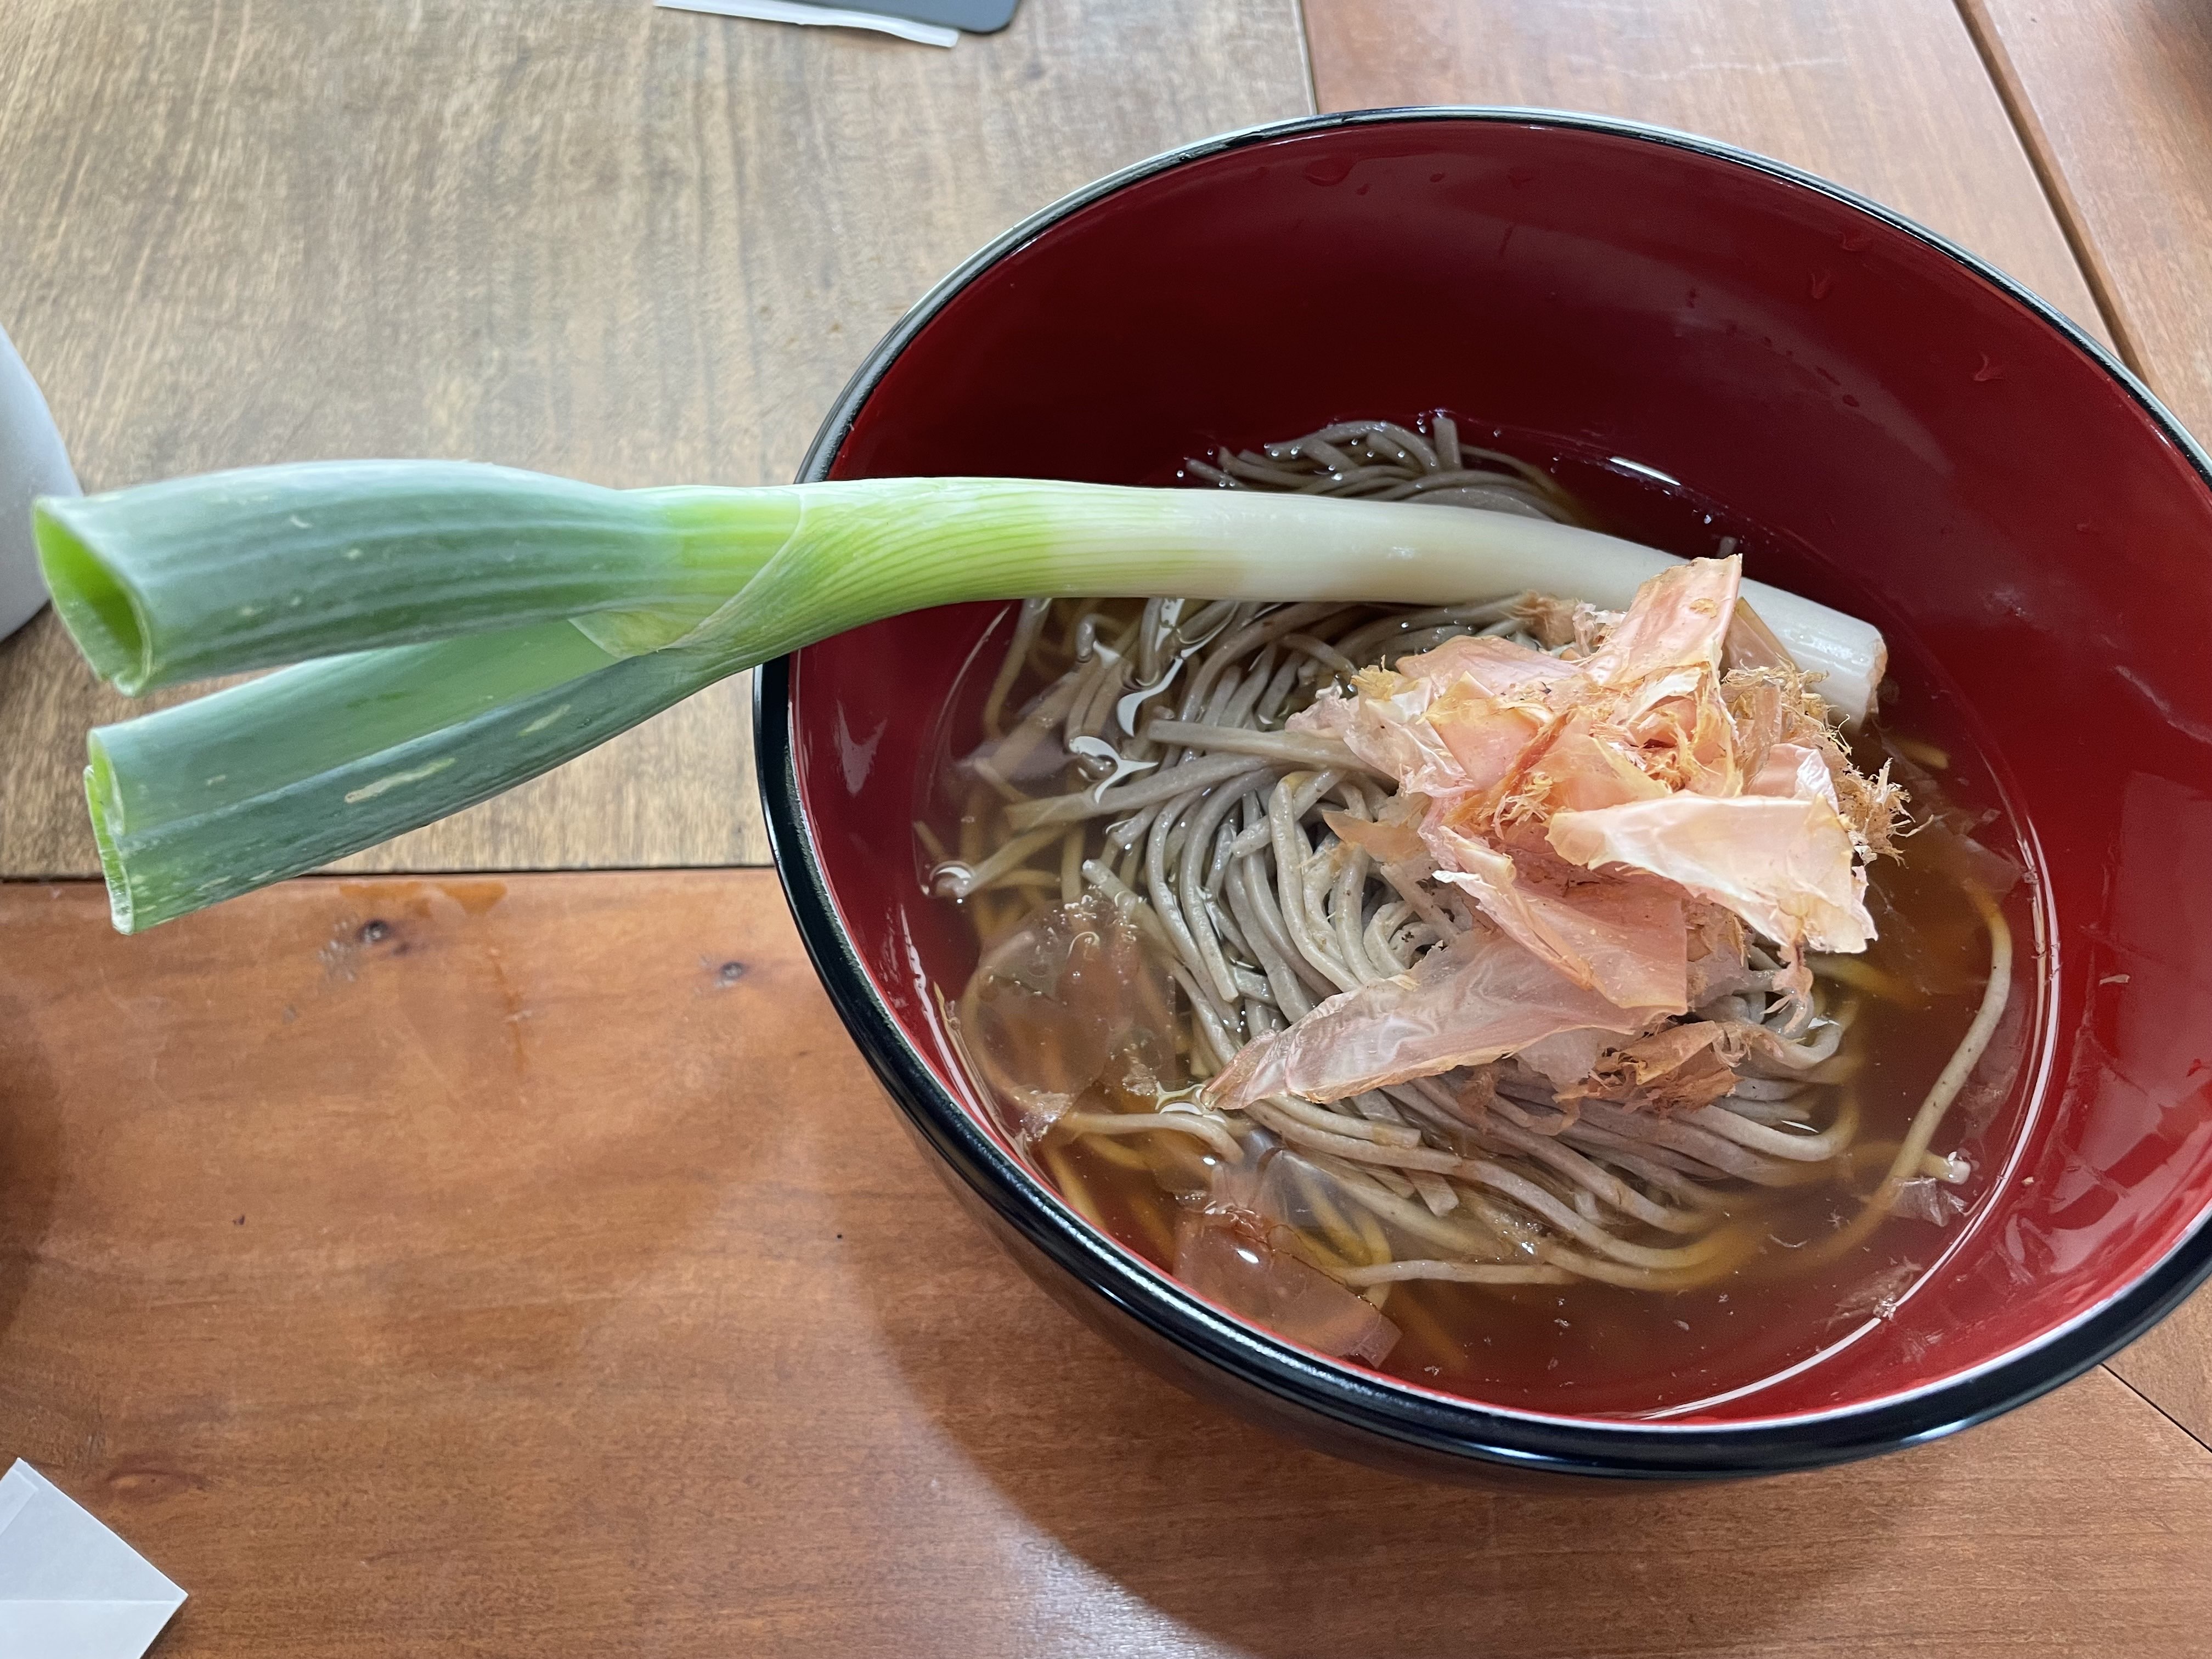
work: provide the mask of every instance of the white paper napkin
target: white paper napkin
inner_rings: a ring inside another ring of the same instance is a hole
[[[19,1458],[0,1480],[0,1653],[10,1659],[139,1659],[187,1595],[112,1531]]]
[[[814,26],[853,27],[880,31],[916,43],[950,48],[958,43],[958,29],[855,9],[846,9],[791,0],[655,0],[659,7],[729,16]]]

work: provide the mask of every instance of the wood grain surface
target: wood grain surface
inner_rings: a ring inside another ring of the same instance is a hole
[[[942,52],[848,31],[777,27],[655,9],[645,0],[388,0],[252,7],[244,0],[10,0],[0,9],[0,318],[49,398],[88,489],[183,472],[305,458],[420,454],[496,461],[617,484],[787,480],[838,388],[890,323],[975,246],[1070,188],[1178,142],[1310,107],[1294,0],[1026,0],[1011,29]],[[547,779],[356,861],[380,869],[463,869],[763,862],[767,854],[750,775],[748,693],[730,683]],[[0,875],[97,872],[78,782],[85,726],[129,711],[95,686],[49,613],[0,652]]]
[[[592,1655],[1705,1656],[2201,1654],[2212,1619],[2212,1319],[2203,1297],[2119,1359],[2036,1406],[1954,1440],[1850,1469],[1733,1488],[1531,1498],[1411,1485],[1288,1449],[1156,1382],[1075,1326],[981,1239],[911,1150],[824,1003],[763,872],[301,881],[130,941],[110,934],[96,887],[0,884],[0,1446],[30,1457],[194,1594],[156,1659]],[[844,376],[895,314],[971,246],[1065,188],[1177,140],[1307,106],[1293,0],[1026,0],[1013,29],[951,52],[655,11],[643,0],[362,0],[342,8],[13,0],[0,8],[0,318],[49,392],[88,487],[234,463],[371,453],[465,454],[617,483],[783,478]],[[2191,0],[1873,0],[1844,8],[1803,0],[1306,0],[1322,106],[1452,100],[1588,107],[1717,134],[1866,190],[1993,258],[2123,348],[2200,433],[2212,424],[2209,26]],[[738,862],[763,857],[738,686],[726,687],[549,779],[376,856],[413,871]],[[0,650],[0,874],[90,872],[74,779],[82,726],[117,714],[46,619]]]
[[[158,1659],[866,1656],[1627,1656],[2196,1655],[2212,1621],[2212,1456],[2102,1370],[2025,1411],[1951,1441],[1841,1471],[1728,1487],[1536,1496],[1443,1489],[1304,1454],[1187,1399],[1110,1352],[1026,1282],[959,1212],[903,1137],[821,996],[765,872],[295,882],[131,940],[110,934],[93,886],[0,885],[0,1441],[31,1459],[192,1593]]]
[[[2202,442],[2212,442],[2212,9],[2198,0],[1961,1],[2083,254],[2127,358]],[[2129,1382],[2209,1444],[2212,1444],[2212,1291],[2205,1291],[2113,1363]]]
[[[2129,359],[2202,442],[2212,440],[2212,9],[2197,0],[1960,0],[2063,207]]]
[[[2005,269],[2095,332],[2102,330],[2094,302],[1952,0],[1305,0],[1321,107],[1346,108],[1418,102],[1478,102],[1582,110],[1638,119],[1724,139],[1818,173],[1905,212]]]

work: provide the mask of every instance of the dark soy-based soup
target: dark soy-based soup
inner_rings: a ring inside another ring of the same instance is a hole
[[[1973,1223],[2019,1130],[2006,1111],[2023,1043],[2030,897],[1990,775],[1903,639],[1883,710],[1846,734],[1771,633],[1733,600],[1737,555],[1771,550],[1778,537],[1640,469],[1513,434],[1469,438],[1442,416],[1419,428],[1364,422],[1188,467],[1192,484],[1369,495],[1577,522],[1696,560],[1647,584],[1624,617],[1559,595],[1474,594],[1445,606],[1061,599],[1008,609],[970,667],[916,816],[920,873],[975,925],[978,967],[949,1016],[967,1060],[1040,1174],[1090,1221],[1212,1300],[1292,1340],[1417,1383],[1536,1410],[1650,1416],[1733,1396],[1817,1359],[1887,1312]]]

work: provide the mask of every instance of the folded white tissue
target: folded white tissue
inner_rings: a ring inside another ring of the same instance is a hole
[[[22,1659],[139,1659],[187,1596],[112,1531],[20,1459],[0,1479],[0,1655]]]

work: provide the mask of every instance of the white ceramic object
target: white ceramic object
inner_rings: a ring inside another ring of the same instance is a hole
[[[39,495],[75,495],[80,492],[62,441],[42,395],[3,331],[0,331],[0,639],[13,633],[46,603],[47,593],[37,564],[31,527],[30,503]]]

